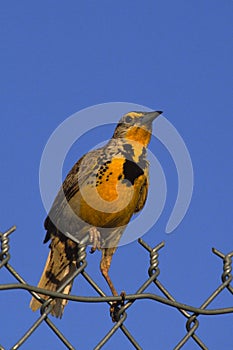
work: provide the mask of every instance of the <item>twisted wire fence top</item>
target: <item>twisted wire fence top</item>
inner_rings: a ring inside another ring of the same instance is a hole
[[[50,304],[53,298],[64,298],[79,303],[86,303],[90,304],[105,303],[112,305],[113,302],[117,303],[115,310],[115,322],[95,345],[93,349],[97,350],[105,347],[116,332],[121,332],[128,342],[127,348],[142,349],[140,342],[137,338],[141,338],[142,334],[135,334],[127,328],[125,320],[129,317],[128,310],[132,308],[135,301],[145,300],[166,305],[183,315],[186,329],[183,334],[173,348],[176,350],[180,349],[190,342],[194,341],[197,349],[209,349],[208,345],[204,341],[197,333],[200,328],[200,316],[224,315],[233,313],[233,306],[221,308],[209,308],[209,306],[224,290],[233,295],[232,276],[232,263],[233,251],[229,253],[225,254],[213,247],[213,253],[221,259],[223,264],[223,271],[221,277],[221,282],[199,307],[196,307],[177,301],[164,285],[160,281],[159,255],[161,249],[166,245],[162,242],[153,248],[140,238],[139,243],[149,254],[148,276],[134,294],[127,295],[123,294],[116,297],[106,295],[90,275],[85,270],[87,265],[86,256],[86,247],[84,243],[79,246],[77,262],[77,268],[66,284],[80,274],[100,296],[91,297],[72,295],[66,295],[60,292],[64,288],[64,284],[57,292],[53,292],[30,285],[24,279],[9,262],[10,258],[9,241],[10,234],[14,232],[16,228],[15,225],[7,231],[0,234],[0,269],[6,269],[19,283],[0,283],[0,291],[21,290],[25,290],[41,301],[40,317],[35,315],[35,320],[25,331],[19,338],[16,343],[11,345],[10,349],[15,350],[23,346],[33,334],[42,324],[46,324],[54,335],[64,346],[64,348],[73,349],[85,349],[85,344],[72,344],[55,323],[49,314],[51,309]],[[4,332],[0,337],[0,350],[7,350],[4,346]],[[37,294],[40,293],[52,297],[45,301]],[[152,285],[155,287],[153,293],[146,292],[147,288]],[[231,337],[232,349],[233,347],[233,335],[227,335]],[[0,298],[6,298],[5,292]],[[5,317],[1,316],[2,323]],[[159,290],[161,295],[156,294]],[[140,331],[143,333],[143,326]]]

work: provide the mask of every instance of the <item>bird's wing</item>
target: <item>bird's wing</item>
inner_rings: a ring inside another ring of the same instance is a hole
[[[51,234],[56,228],[56,222],[62,218],[62,214],[69,205],[68,203],[74,195],[78,192],[80,187],[84,182],[87,178],[93,174],[95,168],[98,169],[98,160],[102,153],[102,148],[95,150],[88,153],[79,159],[72,168],[66,177],[55,199],[47,217],[44,222],[44,226],[47,232],[44,242],[47,242],[50,238]]]
[[[88,153],[86,156],[84,156],[76,163],[68,174],[54,201],[48,216],[45,221],[44,226],[47,231],[44,243],[51,239],[50,246],[50,252],[41,278],[39,283],[39,287],[54,291],[61,287],[74,272],[76,268],[77,251],[77,247],[76,243],[66,237],[61,233],[67,231],[70,225],[70,213],[73,210],[69,208],[69,200],[77,193],[84,182],[94,171],[95,166],[98,165],[98,159],[103,150],[99,149]],[[61,317],[67,301],[66,299],[55,299],[52,303],[52,316]],[[39,308],[41,304],[33,297],[30,306],[34,311]],[[64,289],[62,293],[69,294],[72,287],[73,280]],[[63,221],[65,230],[60,230],[59,221]],[[48,300],[48,297],[41,296]]]

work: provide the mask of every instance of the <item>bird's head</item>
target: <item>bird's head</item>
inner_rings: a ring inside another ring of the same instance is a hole
[[[144,147],[148,145],[150,141],[152,130],[152,123],[163,111],[154,111],[152,112],[130,112],[125,114],[120,120],[115,130],[113,137],[116,138],[123,138],[130,142],[130,140],[141,143]]]

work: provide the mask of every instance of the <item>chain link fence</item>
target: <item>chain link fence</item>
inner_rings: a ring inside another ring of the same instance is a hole
[[[204,344],[202,340],[197,336],[196,332],[199,326],[198,315],[220,315],[233,313],[233,307],[229,307],[216,309],[206,309],[223,290],[226,290],[233,295],[232,278],[232,263],[233,251],[227,254],[224,254],[213,247],[213,253],[217,255],[222,261],[223,265],[223,272],[221,278],[222,282],[202,304],[199,308],[178,302],[159,280],[160,269],[159,268],[159,250],[164,247],[164,241],[152,248],[141,239],[138,240],[139,244],[149,253],[149,258],[148,277],[135,294],[122,295],[115,297],[106,296],[99,286],[85,270],[87,265],[86,256],[86,245],[79,245],[77,261],[77,269],[66,283],[56,292],[51,292],[28,284],[10,264],[9,239],[10,234],[14,232],[16,228],[15,226],[3,233],[0,233],[1,248],[0,253],[0,269],[5,268],[19,283],[0,284],[0,291],[19,289],[27,291],[36,298],[41,301],[40,315],[27,331],[10,350],[15,350],[20,348],[40,325],[44,322],[48,325],[55,336],[57,336],[67,349],[73,350],[76,349],[62,333],[49,317],[51,309],[50,305],[53,298],[58,298],[70,300],[82,303],[107,303],[111,306],[114,302],[115,308],[115,322],[111,329],[100,339],[99,343],[95,346],[94,350],[102,349],[115,332],[119,331],[123,333],[131,345],[131,349],[143,349],[124,324],[127,317],[127,310],[132,307],[136,300],[148,300],[164,304],[176,309],[183,315],[186,320],[186,333],[179,343],[174,346],[174,350],[179,350],[192,338],[196,343],[200,349],[208,350],[208,344]],[[71,295],[65,295],[61,292],[67,284],[78,275],[81,275],[92,287],[100,295],[96,297],[87,297]],[[151,293],[144,292],[150,284],[154,284],[157,289],[164,295],[164,297]],[[38,293],[52,297],[45,301],[41,298]],[[4,345],[0,345],[0,350],[5,350]]]

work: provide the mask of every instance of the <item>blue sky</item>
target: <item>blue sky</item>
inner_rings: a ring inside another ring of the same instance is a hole
[[[177,229],[170,235],[165,234],[165,228],[177,195],[177,175],[172,159],[165,149],[156,141],[151,142],[151,148],[158,158],[166,175],[168,190],[165,208],[157,223],[143,238],[153,246],[165,239],[166,245],[160,256],[160,280],[177,300],[198,307],[219,284],[222,271],[222,261],[210,252],[213,246],[226,253],[232,250],[232,215],[233,179],[232,156],[233,144],[232,97],[232,0],[161,1],[119,1],[115,3],[107,1],[71,1],[67,3],[49,0],[37,2],[24,1],[3,3],[0,6],[1,32],[1,77],[0,81],[1,145],[1,232],[15,224],[18,230],[11,236],[11,263],[30,284],[36,284],[48,253],[48,247],[42,244],[44,236],[43,222],[46,215],[41,199],[39,185],[39,168],[41,156],[46,143],[54,129],[69,116],[82,109],[96,104],[121,101],[140,104],[152,109],[164,111],[164,115],[175,127],[183,138],[190,153],[193,165],[195,182],[192,200],[187,214]],[[144,349],[172,349],[185,334],[185,320],[177,311],[150,301],[137,302],[129,311],[126,325]],[[76,349],[92,349],[112,326],[107,306],[79,304],[69,302],[62,320],[54,320]],[[28,307],[30,294],[20,291],[1,292],[0,304],[1,312],[4,317],[4,324],[1,328],[0,342],[7,350],[19,339],[37,317]],[[114,256],[110,273],[117,289],[132,294],[147,277],[148,254],[135,242],[119,249]],[[233,343],[232,332],[232,315],[224,316],[200,317],[200,326],[197,333],[210,350],[230,349]],[[47,326],[43,324],[21,348],[38,350],[44,347],[58,350],[64,348]],[[63,171],[64,175],[82,154],[101,141],[98,132],[90,139],[87,135],[73,146],[66,159]],[[110,292],[99,272],[100,253],[88,257],[88,271],[106,292]],[[130,349],[129,343],[119,331],[103,349]],[[72,291],[79,295],[96,295],[82,279],[78,277]],[[226,307],[232,305],[232,296],[225,290],[210,307]],[[15,281],[5,271],[0,270],[1,284]],[[105,139],[111,138],[113,129],[109,128],[103,129]],[[183,349],[199,349],[191,339]],[[150,292],[159,293],[155,287],[149,287]]]

